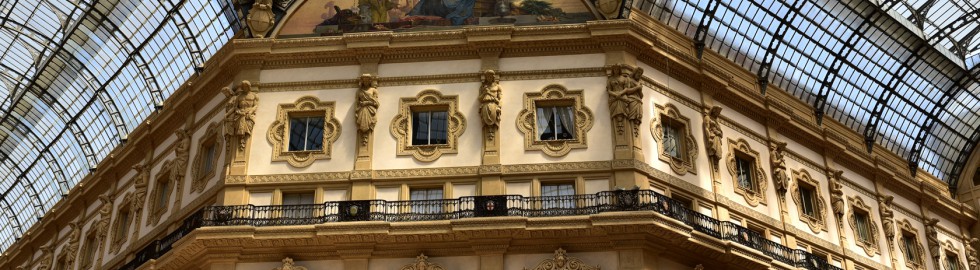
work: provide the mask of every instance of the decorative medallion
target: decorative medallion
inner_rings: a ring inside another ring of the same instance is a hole
[[[416,257],[416,262],[406,265],[399,269],[402,270],[445,270],[444,268],[436,264],[432,263],[428,261],[428,257],[423,254]]]
[[[577,258],[567,256],[566,251],[560,247],[559,249],[555,251],[553,258],[543,260],[532,269],[524,268],[524,270],[600,270],[599,265],[591,266],[584,263],[584,262]]]
[[[287,257],[282,260],[282,266],[274,268],[273,270],[307,270],[307,268],[302,266],[296,266],[292,258]]]

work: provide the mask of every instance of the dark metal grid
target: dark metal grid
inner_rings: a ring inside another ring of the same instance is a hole
[[[195,69],[227,42],[241,27],[228,0],[178,0],[156,1],[121,0],[84,1],[0,1],[0,44],[0,88],[0,193],[0,202],[6,218],[0,218],[0,250],[8,248],[25,231],[36,222],[101,160],[159,105],[194,73]]]
[[[976,111],[978,100],[978,73],[970,75],[965,67],[972,67],[980,60],[975,49],[964,57],[952,57],[939,41],[930,42],[929,37],[918,35],[904,19],[895,19],[881,6],[865,0],[821,1],[767,0],[736,1],[732,0],[681,0],[677,1],[647,0],[636,2],[639,9],[694,38],[695,47],[706,46],[760,76],[760,86],[772,83],[814,106],[818,122],[825,114],[865,135],[869,146],[877,143],[909,160],[911,169],[920,167],[955,187],[965,159],[976,143],[980,116]],[[940,40],[954,33],[967,35],[977,32],[976,20],[969,20],[974,12],[943,19],[942,27],[926,28],[926,33],[933,33]],[[943,6],[932,6],[931,11],[949,9]],[[971,45],[962,48],[975,48]]]

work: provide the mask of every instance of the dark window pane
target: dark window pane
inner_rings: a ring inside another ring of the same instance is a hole
[[[447,135],[447,112],[441,111],[431,112],[430,140],[429,143],[432,144],[448,144]]]
[[[288,151],[303,151],[305,146],[306,124],[306,118],[290,118],[290,134],[288,147]]]
[[[413,112],[412,115],[413,126],[412,127],[413,132],[412,137],[412,145],[428,145],[429,126],[429,122],[430,120],[429,116],[429,112]]]
[[[310,151],[319,150],[323,150],[323,131],[324,119],[319,117],[313,117],[309,118],[307,124],[306,145],[305,150]]]
[[[553,107],[556,112],[554,121],[558,132],[555,138],[563,140],[574,139],[574,128],[575,124],[574,119],[574,113],[573,108],[569,106],[563,107]]]

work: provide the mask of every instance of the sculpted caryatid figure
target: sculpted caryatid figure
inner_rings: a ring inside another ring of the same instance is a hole
[[[784,142],[772,141],[770,144],[770,159],[771,163],[774,186],[780,194],[788,189],[789,181],[786,171],[784,156],[785,149],[787,144]]]
[[[53,248],[49,245],[48,246],[44,246],[40,248],[42,255],[40,259],[39,266],[35,269],[40,270],[50,270],[52,265],[54,256],[53,252]]]
[[[893,196],[887,195],[879,196],[879,209],[882,221],[883,231],[889,241],[895,237],[896,231],[894,224],[894,215],[891,206],[893,200]]]
[[[486,70],[483,72],[482,79],[483,83],[481,87],[480,100],[481,104],[480,111],[482,121],[489,131],[488,135],[492,141],[493,140],[495,131],[499,126],[501,111],[500,103],[502,96],[502,90],[499,84],[499,76],[494,70]]]
[[[362,145],[367,145],[367,136],[374,128],[377,122],[376,114],[379,106],[378,90],[377,89],[378,85],[376,77],[369,74],[364,74],[360,76],[359,85],[359,90],[357,94],[357,110],[355,115],[357,126],[362,138]]]
[[[181,128],[176,131],[177,138],[177,142],[175,146],[175,159],[171,169],[171,177],[174,177],[178,181],[182,179],[186,170],[189,158],[189,151],[191,140],[189,132],[185,129]]]
[[[77,221],[68,224],[70,228],[70,233],[68,239],[68,244],[63,250],[65,255],[64,259],[65,269],[73,269],[74,262],[78,252],[80,245],[81,228]]]
[[[976,238],[971,238],[966,245],[966,252],[968,265],[970,270],[976,270],[980,269],[980,258],[978,258],[977,250],[973,246],[980,243],[980,239]],[[967,237],[969,236],[964,236]]]
[[[100,217],[96,225],[96,235],[99,240],[104,240],[107,235],[109,229],[110,221],[112,213],[113,204],[111,200],[108,195],[100,195],[99,199],[101,202],[101,206],[99,211]]]
[[[148,168],[143,163],[138,163],[132,167],[136,172],[135,182],[134,183],[135,189],[134,196],[131,202],[132,210],[137,213],[141,213],[144,203],[145,198],[147,191],[149,177],[149,173]]]
[[[632,73],[629,72],[629,66],[622,64],[608,66],[609,71],[607,85],[607,92],[609,96],[609,102],[610,114],[616,122],[618,131],[621,135],[624,131],[624,120],[629,120],[633,127],[634,136],[638,134],[638,127],[642,119],[642,99],[643,99],[641,79],[643,71],[641,68],[634,68]]]
[[[705,110],[704,123],[704,127],[706,139],[706,147],[707,153],[714,163],[716,163],[722,158],[722,142],[723,134],[719,118],[721,110],[721,107],[717,106],[713,106],[712,108]]]
[[[829,187],[831,198],[831,204],[833,212],[838,216],[843,216],[845,210],[844,207],[844,199],[843,186],[841,182],[843,181],[842,177],[843,171],[838,170],[827,174],[829,183]]]
[[[225,104],[226,108],[225,127],[226,142],[231,136],[237,136],[239,139],[239,149],[244,151],[245,143],[250,137],[252,129],[255,123],[255,115],[257,110],[258,98],[257,94],[252,90],[250,81],[245,80],[232,92],[230,88],[223,88],[222,91],[229,100]]]
[[[940,258],[940,243],[938,237],[938,232],[937,225],[939,221],[937,218],[928,218],[925,222],[927,242],[931,255],[934,261],[938,263]]]

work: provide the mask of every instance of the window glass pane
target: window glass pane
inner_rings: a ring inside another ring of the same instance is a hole
[[[751,162],[743,158],[736,156],[736,174],[739,186],[744,189],[755,190],[754,186],[752,182],[751,167]]]
[[[120,215],[119,220],[119,227],[117,227],[116,234],[114,239],[122,239],[127,233],[129,222],[129,213],[128,209],[124,209]]]
[[[430,134],[430,144],[447,144],[447,112],[443,111],[436,111],[430,113],[431,117]]]
[[[866,242],[870,240],[867,216],[865,213],[855,213],[855,224],[856,226],[858,239]]]
[[[163,209],[166,205],[168,200],[169,194],[169,181],[163,181],[159,184],[158,191],[156,209]]]
[[[905,255],[908,260],[918,262],[918,260],[916,254],[914,239],[911,235],[904,235],[904,233],[902,238],[905,248]]]
[[[309,204],[313,204],[313,193],[305,192],[307,193],[283,193],[282,205],[296,205]]]
[[[556,139],[566,140],[570,139],[574,139],[574,129],[575,125],[574,118],[574,112],[572,107],[567,106],[565,107],[555,107],[556,115],[554,122],[555,122],[557,132]]]
[[[215,144],[212,143],[208,145],[206,149],[203,167],[203,174],[206,175],[212,172],[214,168],[216,149]]]
[[[309,151],[322,150],[323,148],[323,129],[324,119],[320,117],[311,117],[307,119],[306,146],[305,150]]]
[[[412,145],[428,145],[428,137],[430,128],[429,126],[430,116],[430,112],[412,112],[412,118],[413,124]]]
[[[681,152],[679,148],[678,132],[676,128],[668,122],[664,120],[663,127],[663,136],[662,140],[664,144],[663,148],[666,153],[670,156],[674,158],[681,159]]]
[[[290,118],[290,134],[288,147],[288,151],[303,151],[305,146],[306,125],[306,118]]]
[[[554,110],[550,107],[538,107],[536,117],[537,115],[537,124],[538,136],[539,140],[555,140],[554,121]]]
[[[410,190],[410,200],[415,201],[424,201],[422,202],[417,202],[412,204],[412,212],[419,213],[438,213],[442,212],[442,208],[443,190],[436,188],[434,189],[414,189]]]
[[[950,270],[959,270],[959,268],[958,259],[957,259],[955,254],[947,254],[946,258],[947,262],[947,264]]]
[[[571,196],[575,195],[574,184],[543,184],[541,187],[541,196],[545,197],[547,198],[542,198],[542,209],[561,208],[575,208],[575,199]],[[550,197],[552,196],[561,196],[559,197]]]
[[[799,190],[801,199],[801,205],[804,214],[813,217],[815,212],[813,207],[814,205],[813,190],[808,186],[803,186],[801,185]]]

